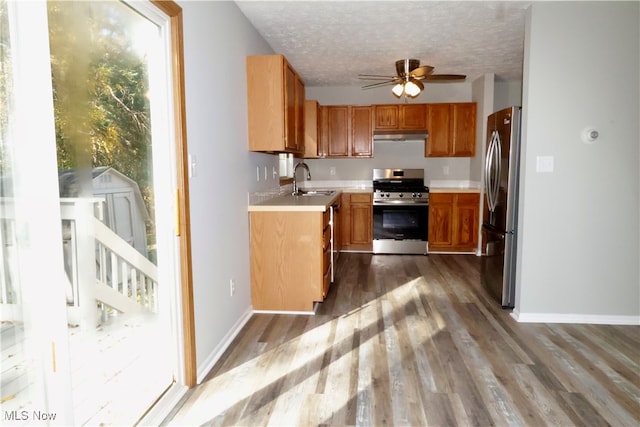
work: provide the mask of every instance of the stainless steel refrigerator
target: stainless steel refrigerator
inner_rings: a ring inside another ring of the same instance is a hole
[[[488,127],[484,176],[485,194],[482,231],[483,253],[481,268],[482,283],[491,295],[505,308],[513,308],[515,300],[515,287],[518,195],[521,107],[515,106],[495,112],[488,117]]]

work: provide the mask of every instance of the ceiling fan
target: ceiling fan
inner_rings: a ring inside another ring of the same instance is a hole
[[[383,80],[378,82],[366,85],[361,88],[368,89],[386,86],[393,85],[392,92],[398,99],[403,95],[410,98],[414,98],[418,96],[424,88],[423,81],[434,81],[442,82],[447,81],[464,80],[467,76],[455,74],[432,74],[434,67],[427,65],[420,66],[420,61],[416,59],[403,59],[395,62],[397,76],[390,76],[359,74],[358,77],[362,80]]]

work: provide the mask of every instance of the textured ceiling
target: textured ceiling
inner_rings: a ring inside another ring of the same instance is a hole
[[[307,86],[347,86],[371,83],[357,79],[359,74],[395,75],[395,60],[407,58],[419,59],[422,65],[434,66],[433,74],[465,74],[469,82],[486,73],[494,73],[499,81],[522,80],[522,70],[525,13],[531,2],[519,1],[250,1],[237,0],[236,4],[276,53],[283,54],[301,76]]]

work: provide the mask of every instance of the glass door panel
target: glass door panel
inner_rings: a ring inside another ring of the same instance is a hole
[[[1,403],[0,424],[29,425],[42,422],[71,423],[72,417],[68,396],[70,392],[62,264],[63,260],[55,161],[54,132],[46,11],[44,2],[14,2],[0,1],[0,245],[3,259],[0,265],[1,376],[0,393]]]
[[[48,2],[48,13],[55,123],[58,179],[66,281],[65,287],[74,421],[78,424],[133,424],[174,381],[173,334],[170,323],[171,296],[176,285],[175,242],[161,236],[173,227],[172,217],[155,212],[175,212],[165,194],[173,194],[173,183],[169,179],[171,166],[171,129],[166,129],[168,104],[164,33],[161,27],[124,3],[115,1],[98,2]]]

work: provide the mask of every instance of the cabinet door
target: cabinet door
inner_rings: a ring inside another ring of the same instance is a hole
[[[292,68],[287,64],[285,64],[284,72],[286,77],[284,78],[285,84],[285,149],[292,151],[297,151],[298,147],[296,137],[296,95],[295,91],[296,83],[296,75]]]
[[[343,193],[341,196],[340,224],[340,228],[341,242],[342,246],[346,246],[350,245],[351,241],[351,212],[350,193]]]
[[[367,204],[351,204],[351,243],[356,244],[368,244],[372,242],[372,206]]]
[[[371,107],[367,106],[353,106],[351,109],[351,147],[350,156],[367,157],[372,157],[372,130]]]
[[[438,156],[450,156],[452,152],[451,147],[451,140],[452,136],[451,127],[451,104],[429,104],[427,116],[427,125],[428,137],[425,149],[425,156],[437,157]]]
[[[297,74],[294,74],[295,78],[295,102],[294,106],[295,114],[295,139],[296,151],[300,153],[304,153],[305,131],[305,118],[304,114],[305,100],[305,88],[303,82]]]
[[[318,157],[324,158],[328,156],[328,111],[326,106],[319,105],[318,110],[318,146],[317,151]]]
[[[475,156],[476,148],[476,103],[458,103],[453,105],[452,109],[453,113],[452,125],[453,155],[461,157],[471,157]]]
[[[317,101],[313,100],[305,100],[304,117],[304,158],[315,158],[319,157],[320,147],[319,134],[320,136],[319,109],[319,105]]]
[[[478,243],[479,201],[479,194],[474,193],[472,194],[460,194],[456,195],[455,211],[454,213],[455,217],[454,244],[460,250],[472,250],[476,248]]]
[[[399,105],[374,105],[374,117],[375,115],[374,126],[375,130],[380,130],[399,129]]]
[[[449,193],[434,193],[430,194],[429,205],[429,237],[428,235],[429,248],[442,247],[450,247],[453,243],[453,215],[454,195]]]
[[[262,55],[258,56],[247,56],[246,61],[247,85],[248,133],[249,151],[283,151],[285,147],[286,129],[285,122],[286,109],[285,71],[285,58],[281,55]]]
[[[402,104],[400,107],[400,124],[399,129],[416,130],[423,130],[427,128],[427,111],[426,104]]]
[[[349,152],[348,148],[349,130],[349,115],[348,106],[327,106],[327,134],[328,156],[348,156]]]

